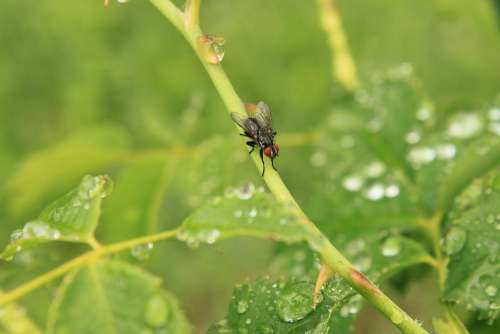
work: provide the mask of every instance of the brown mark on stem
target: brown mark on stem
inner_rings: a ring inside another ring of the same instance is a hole
[[[365,290],[375,293],[380,293],[380,290],[362,273],[358,271],[353,269],[350,274],[351,277],[356,284],[357,285],[361,287]]]

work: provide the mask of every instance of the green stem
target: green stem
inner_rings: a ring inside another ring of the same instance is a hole
[[[4,294],[0,295],[0,305],[4,305],[14,301],[23,296],[72,270],[74,270],[85,264],[90,263],[102,257],[141,245],[167,239],[176,236],[178,230],[174,229],[155,234],[124,241],[108,245],[102,245],[69,261],[54,269],[40,276],[9,291]]]
[[[336,78],[347,90],[354,91],[359,87],[359,83],[356,66],[350,51],[342,24],[342,19],[333,0],[318,0],[318,7],[321,24],[326,34],[331,51],[332,74],[334,79]]]
[[[310,241],[311,247],[320,254],[324,262],[347,281],[350,285],[370,302],[397,326],[403,333],[422,334],[427,333],[419,324],[410,317],[361,273],[357,271],[354,267],[328,240],[310,220],[301,209],[276,171],[271,168],[266,160],[266,171],[264,180],[275,197],[281,202],[294,208],[299,218],[307,227],[313,237]],[[185,37],[200,59],[224,103],[228,112],[233,112],[245,115],[244,105],[235,91],[231,83],[220,65],[209,64],[199,50],[197,41],[203,34],[198,26],[187,26],[182,24],[184,15],[168,0],[150,0],[174,25]],[[261,162],[256,153],[252,155],[257,168],[261,169]]]
[[[430,219],[422,221],[420,225],[429,236],[433,245],[435,257],[433,263],[438,275],[439,287],[442,292],[444,289],[447,276],[447,272],[448,258],[443,253],[441,249],[441,224],[443,217],[442,213],[437,213]],[[468,334],[468,331],[460,319],[455,313],[450,305],[444,303],[443,307],[447,322],[454,328],[456,333],[463,334]]]

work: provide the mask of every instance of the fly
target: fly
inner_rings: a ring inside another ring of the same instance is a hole
[[[277,170],[274,164],[274,159],[278,156],[279,150],[279,146],[274,142],[274,138],[277,133],[272,128],[272,118],[270,109],[268,105],[262,101],[257,104],[246,104],[245,106],[247,113],[246,117],[236,113],[231,113],[232,120],[244,130],[243,135],[251,139],[245,143],[252,148],[249,153],[253,152],[257,145],[260,149],[259,153],[263,165],[262,176],[264,176],[265,168],[263,155],[265,155],[271,159],[273,169]]]

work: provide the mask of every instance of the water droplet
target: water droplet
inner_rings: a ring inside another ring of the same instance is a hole
[[[422,106],[417,110],[416,117],[419,121],[425,121],[429,120],[432,116],[432,109],[427,106]]]
[[[500,108],[498,107],[493,107],[495,108],[491,108],[488,112],[488,118],[492,121],[500,121]]]
[[[482,127],[482,122],[477,114],[469,113],[459,113],[453,117],[451,122],[449,123],[447,132],[451,137],[455,138],[464,139],[469,138],[475,135]]]
[[[489,224],[493,224],[495,222],[495,218],[493,214],[489,214],[486,219],[486,222]]]
[[[44,222],[40,221],[33,221],[28,223],[23,227],[22,234],[22,239],[28,239],[35,238],[49,240],[55,240],[60,238],[61,234],[57,229],[54,229]]]
[[[237,312],[241,314],[245,313],[248,309],[248,302],[245,300],[240,300],[237,305]]]
[[[145,319],[148,324],[153,327],[160,327],[165,325],[169,312],[168,307],[164,298],[162,295],[154,295],[147,301],[145,315]]]
[[[467,237],[466,232],[462,229],[458,227],[452,227],[447,234],[444,241],[444,249],[447,255],[451,255],[455,254],[461,251],[465,243]]]
[[[418,168],[425,164],[426,164],[433,161],[436,157],[436,151],[429,147],[416,147],[409,151],[408,158],[409,162],[411,163],[413,167]]]
[[[374,184],[369,187],[369,188],[365,190],[364,194],[367,199],[375,201],[382,199],[384,196],[385,190],[383,185],[379,183],[374,183]]]
[[[246,183],[242,185],[235,190],[235,193],[238,198],[242,200],[246,200],[251,199],[255,191],[255,186],[251,183]]]
[[[413,131],[408,132],[405,137],[407,143],[411,144],[415,144],[419,142],[421,138],[421,137],[420,133],[416,130],[411,130]]]
[[[493,297],[497,294],[497,287],[493,285],[489,285],[485,288],[485,292],[488,296]]]
[[[387,257],[391,257],[395,256],[399,254],[401,250],[401,242],[399,238],[395,237],[388,237],[384,242],[381,250],[383,255]]]
[[[312,311],[312,299],[314,287],[311,283],[305,282],[299,282],[295,283],[290,283],[284,288],[277,301],[277,311],[280,318],[286,322],[294,322],[304,318]],[[322,294],[320,294],[320,303],[322,300]]]
[[[250,325],[252,322],[253,321],[249,318],[247,318],[245,322],[245,324]]]
[[[400,192],[400,189],[398,185],[396,184],[391,184],[387,186],[386,185],[384,192],[385,197],[390,198],[394,198],[398,196]]]
[[[150,257],[154,247],[154,243],[147,243],[145,244],[136,246],[131,249],[131,255],[135,258],[139,260],[144,261],[148,259]]]
[[[216,229],[214,229],[209,231],[208,231],[205,236],[205,239],[206,243],[211,244],[215,243],[216,242],[220,235],[220,231]]]
[[[373,161],[366,167],[365,172],[366,176],[373,178],[375,178],[380,176],[385,172],[386,168],[386,167],[383,162],[377,161]]]
[[[257,216],[258,212],[256,208],[251,208],[247,215],[249,216],[247,217],[254,218]]]
[[[456,153],[456,146],[453,144],[440,144],[442,145],[437,145],[435,149],[437,158],[439,159],[446,160],[452,159],[455,157]]]
[[[225,53],[224,46],[225,42],[224,38],[207,35],[198,37],[198,45],[200,52],[205,60],[209,63],[214,65],[219,64],[223,60]]]
[[[321,167],[325,165],[327,160],[327,157],[325,153],[321,151],[318,151],[313,154],[310,159],[311,164],[315,167]]]
[[[238,218],[242,217],[243,212],[240,210],[236,210],[234,213],[234,217]]]
[[[351,175],[342,180],[342,184],[345,189],[352,192],[355,192],[360,190],[363,184],[363,179],[360,177],[355,175]]]

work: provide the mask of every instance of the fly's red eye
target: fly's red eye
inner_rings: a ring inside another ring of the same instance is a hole
[[[264,150],[264,154],[269,157],[271,157],[272,152],[271,151],[271,147],[266,147]]]
[[[274,146],[276,153],[279,153],[279,145],[278,144],[274,144]]]

